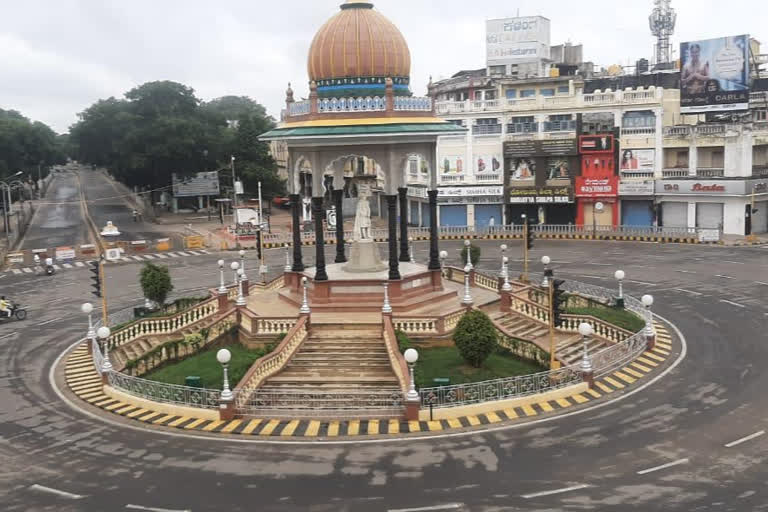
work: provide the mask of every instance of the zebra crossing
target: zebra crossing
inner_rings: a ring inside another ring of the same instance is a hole
[[[201,249],[191,250],[167,252],[124,256],[117,260],[110,261],[113,263],[131,263],[149,261],[159,259],[169,259],[194,256],[201,256],[209,253],[209,251]],[[83,268],[93,260],[84,261],[76,261],[65,263],[58,263],[53,265],[55,271],[66,269]],[[15,275],[43,273],[45,267],[37,266],[29,266],[31,267],[10,268],[10,272]]]

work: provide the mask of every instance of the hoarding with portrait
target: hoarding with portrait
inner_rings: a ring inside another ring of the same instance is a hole
[[[655,149],[625,149],[621,151],[621,155],[619,160],[620,170],[625,171],[654,171]]]

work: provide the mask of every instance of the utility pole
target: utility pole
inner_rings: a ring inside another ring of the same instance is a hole
[[[234,209],[237,205],[237,193],[236,188],[235,165],[235,158],[232,154],[231,159],[231,165],[233,188],[233,201],[232,205],[233,209],[233,221],[234,219]]]
[[[264,248],[263,237],[264,223],[263,219],[262,196],[262,185],[259,180],[258,185],[259,216],[259,230],[258,237],[259,235],[260,259],[260,273],[263,281],[266,282],[265,252]]]
[[[523,259],[524,267],[523,272],[522,281],[526,283],[528,282],[528,225],[527,218],[526,214],[522,214],[523,224]]]
[[[549,326],[550,348],[550,370],[555,370],[556,361],[555,354],[555,329],[554,320],[555,312],[553,286],[554,279],[548,279],[549,314]]]

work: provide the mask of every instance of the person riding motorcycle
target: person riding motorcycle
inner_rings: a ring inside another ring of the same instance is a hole
[[[6,300],[5,296],[0,296],[0,315],[9,317],[11,316],[10,303],[10,302]]]

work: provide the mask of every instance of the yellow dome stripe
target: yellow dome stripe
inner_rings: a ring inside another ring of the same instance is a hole
[[[369,125],[404,124],[449,124],[445,120],[433,117],[396,117],[394,118],[372,118],[350,119],[325,119],[319,120],[303,121],[292,123],[282,123],[277,129],[284,129],[304,127],[354,126]]]

